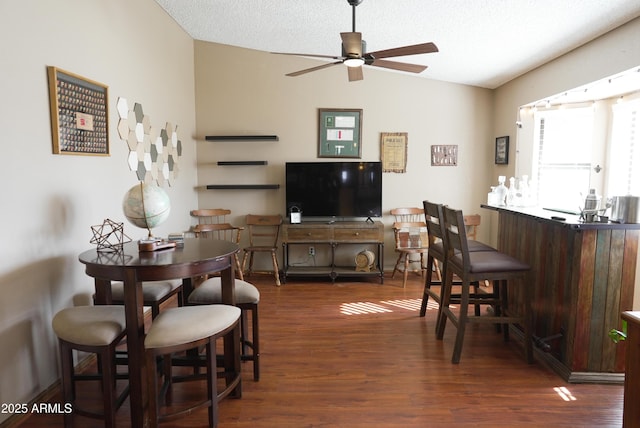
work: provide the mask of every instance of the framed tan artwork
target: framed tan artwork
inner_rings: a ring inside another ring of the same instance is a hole
[[[404,132],[398,133],[381,133],[381,159],[383,172],[405,173],[406,171],[408,140],[408,133]]]
[[[108,119],[108,86],[51,66],[46,69],[48,73],[53,154],[95,155],[104,156],[109,156]]]

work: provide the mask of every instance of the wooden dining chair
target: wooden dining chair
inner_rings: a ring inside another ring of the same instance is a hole
[[[283,221],[282,215],[258,215],[250,214],[246,216],[246,222],[249,238],[249,245],[243,249],[244,253],[243,255],[242,268],[243,272],[250,276],[253,272],[254,257],[256,253],[270,253],[276,285],[281,286],[277,256],[277,243],[281,226]],[[267,271],[262,273],[272,273]]]
[[[244,228],[233,225],[227,222],[227,216],[231,214],[231,210],[218,208],[216,209],[204,209],[192,210],[190,213],[191,216],[197,219],[198,223],[193,226],[192,230],[195,236],[199,238],[224,240],[239,244],[241,238],[241,234]],[[234,256],[234,261],[237,275],[239,279],[243,280],[244,278],[237,252]]]
[[[392,228],[394,233],[395,249],[398,255],[392,274],[392,279],[396,272],[403,272],[403,289],[406,285],[409,271],[417,273],[423,276],[426,269],[425,260],[425,256],[428,251],[428,235],[425,221],[423,208],[396,208],[389,211],[395,218]]]

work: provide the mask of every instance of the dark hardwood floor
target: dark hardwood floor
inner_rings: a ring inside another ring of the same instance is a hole
[[[269,276],[256,275],[249,279],[261,290],[260,319],[262,352],[261,381],[253,382],[250,362],[244,364],[242,399],[225,399],[220,405],[220,427],[368,427],[460,427],[471,426],[502,427],[621,427],[624,388],[620,385],[568,384],[540,362],[528,366],[517,339],[506,344],[491,326],[473,325],[469,326],[460,364],[450,364],[455,329],[449,324],[443,341],[436,341],[434,332],[435,308],[430,308],[425,319],[418,316],[422,287],[420,276],[411,276],[406,288],[401,288],[401,278],[387,279],[382,286],[374,279],[367,282],[343,281],[332,282],[289,281],[278,289]],[[20,427],[62,427],[62,415],[31,415]],[[163,427],[206,427],[206,411],[202,410]],[[176,387],[176,399],[205,391],[200,387],[183,388],[181,384]],[[118,412],[118,426],[129,427],[128,400]],[[76,427],[100,427],[102,422],[76,417]],[[82,394],[83,398],[99,397],[89,392]]]

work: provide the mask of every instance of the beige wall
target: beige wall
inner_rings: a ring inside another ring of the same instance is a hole
[[[241,183],[279,183],[282,187],[278,190],[246,190],[234,192],[226,190],[200,190],[198,204],[202,207],[224,207],[232,209],[234,223],[241,224],[246,213],[285,213],[284,166],[286,161],[317,161],[318,108],[357,108],[363,110],[362,159],[368,161],[380,161],[380,132],[407,132],[409,142],[406,174],[385,173],[383,179],[383,220],[389,227],[392,221],[388,213],[391,208],[403,206],[421,206],[424,199],[439,201],[469,212],[480,212],[479,205],[486,197],[493,154],[491,123],[493,119],[492,95],[490,90],[381,71],[366,66],[364,82],[348,82],[346,68],[339,66],[294,78],[286,77],[285,73],[317,65],[316,61],[302,58],[283,56],[203,42],[196,42],[196,104],[198,147],[198,185]],[[459,165],[455,167],[432,167],[430,161],[430,146],[435,144],[455,144],[459,146]],[[247,134],[277,134],[279,142],[205,142],[204,135]],[[220,160],[268,160],[268,166],[219,167],[215,163]],[[385,264],[390,267],[395,260],[392,231],[387,227]]]
[[[167,189],[174,206],[170,218],[157,232],[163,234],[188,227],[190,220],[186,210],[196,205],[195,176],[193,41],[151,0],[66,0],[62,1],[31,0],[24,2],[0,1],[0,50],[3,60],[0,85],[3,100],[0,106],[1,141],[0,196],[0,293],[0,403],[25,403],[51,385],[58,377],[57,343],[49,324],[55,312],[92,292],[92,282],[85,274],[77,258],[79,253],[90,248],[91,226],[102,223],[105,218],[125,222],[125,232],[135,240],[145,233],[126,222],[121,209],[123,194],[138,181],[127,165],[128,146],[117,135],[116,98],[123,97],[141,103],[153,126],[163,127],[167,121],[178,125],[178,134],[185,145],[181,174],[173,187]],[[109,85],[111,157],[52,155],[46,65],[54,66]],[[0,413],[0,423],[10,415]]]

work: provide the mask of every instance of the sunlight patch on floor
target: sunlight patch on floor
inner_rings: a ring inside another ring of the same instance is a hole
[[[357,315],[364,314],[379,313],[392,312],[392,310],[380,305],[370,302],[358,302],[354,303],[344,303],[340,305],[340,313],[347,315]]]
[[[380,303],[400,308],[406,309],[411,311],[414,310],[416,311],[420,309],[421,305],[421,299],[407,299],[403,300],[399,300],[383,301]]]
[[[554,390],[564,401],[575,401],[578,399],[565,387],[555,387]]]
[[[355,315],[379,313],[386,313],[393,312],[394,309],[404,309],[410,311],[420,311],[422,299],[401,299],[399,300],[394,300],[382,301],[378,303],[366,302],[342,303],[340,306],[340,313],[347,315]],[[438,304],[431,300],[427,303],[427,310],[438,310]]]

